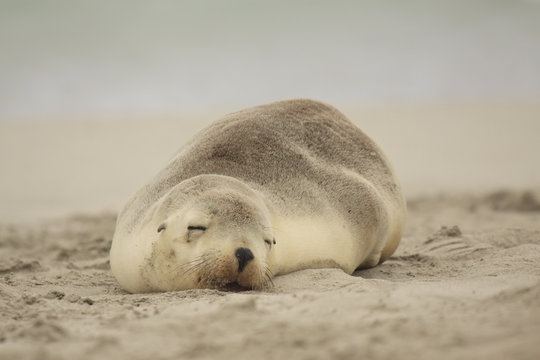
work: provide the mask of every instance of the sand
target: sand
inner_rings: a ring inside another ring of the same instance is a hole
[[[502,191],[493,190],[499,183],[486,183],[482,192],[472,182],[484,180],[471,174],[471,191],[434,186],[431,192],[409,191],[408,196],[409,217],[402,242],[394,255],[382,265],[350,276],[337,269],[306,270],[275,278],[275,288],[268,292],[225,292],[207,289],[155,294],[129,294],[120,289],[110,272],[108,258],[118,203],[109,199],[115,188],[108,185],[106,174],[124,196],[139,179],[127,179],[120,169],[113,173],[103,159],[114,158],[110,163],[120,167],[128,154],[125,141],[120,144],[105,131],[85,132],[89,139],[104,139],[99,148],[89,140],[87,146],[98,156],[84,158],[85,164],[98,174],[84,182],[84,174],[78,173],[68,180],[65,175],[81,166],[65,166],[85,145],[70,137],[55,138],[56,145],[39,152],[40,143],[27,142],[22,152],[11,151],[18,145],[16,134],[25,134],[20,126],[10,125],[11,150],[4,142],[2,167],[17,171],[31,154],[49,161],[34,168],[36,177],[42,168],[50,171],[36,180],[21,178],[19,187],[12,172],[5,175],[0,232],[0,359],[279,359],[468,359],[540,359],[540,190],[536,187],[520,188],[508,178],[509,187]],[[81,183],[92,188],[92,180],[103,186],[104,191],[85,191],[88,201],[79,203],[70,196],[60,201],[60,187],[79,195]],[[140,161],[158,168],[167,160],[156,156],[179,146],[168,133],[164,137],[169,143]],[[29,191],[37,197],[33,203],[30,196],[17,204],[17,196],[35,181],[46,178],[48,188]],[[29,137],[38,140],[38,133],[47,140],[51,126],[40,128]],[[420,170],[414,167],[413,175],[403,172],[404,183],[411,185]],[[374,135],[380,143],[391,142],[382,131]],[[64,169],[52,159],[65,153]],[[115,125],[95,125],[116,135]],[[391,158],[400,150],[382,144]],[[148,125],[134,123],[139,130],[158,131]],[[80,125],[73,125],[63,135],[80,132]],[[520,163],[535,159],[537,154],[528,154]],[[9,157],[21,160],[16,165],[6,163]],[[514,147],[535,146],[525,140]],[[472,150],[474,138],[462,145]],[[434,169],[427,166],[423,171],[430,177]],[[398,155],[398,170],[406,165]],[[452,172],[448,170],[443,175],[449,183]],[[46,209],[46,204],[60,204],[58,208]],[[123,178],[129,189],[119,189]],[[137,166],[127,165],[127,174]],[[433,155],[437,149],[423,149]],[[99,173],[100,161],[105,173]]]
[[[115,214],[72,217],[28,227],[2,225],[0,239],[0,311],[0,359],[137,359],[160,358],[169,359],[258,358],[329,359],[368,358],[443,359],[482,358],[499,359],[537,359],[540,354],[540,230],[538,204],[535,211],[525,211],[519,201],[512,207],[495,210],[491,195],[478,199],[472,197],[416,199],[409,201],[410,220],[402,243],[393,257],[381,266],[349,275],[334,269],[306,270],[275,278],[275,289],[267,293],[253,292],[230,293],[212,290],[195,290],[157,294],[129,295],[119,288],[109,270],[108,253],[114,228]],[[508,197],[523,198],[519,193],[506,193]]]

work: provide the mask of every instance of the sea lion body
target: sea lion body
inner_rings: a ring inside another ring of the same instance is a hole
[[[387,259],[399,244],[406,216],[406,207],[400,186],[388,161],[376,144],[336,109],[326,104],[310,100],[288,100],[255,107],[228,115],[200,132],[178,152],[165,168],[159,173],[128,202],[119,216],[111,250],[111,269],[121,286],[131,292],[165,291],[201,287],[227,288],[233,284],[244,288],[263,289],[271,287],[271,277],[301,269],[327,267],[340,268],[349,274],[359,267],[371,267]]]

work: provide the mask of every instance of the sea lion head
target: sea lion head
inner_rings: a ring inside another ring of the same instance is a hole
[[[241,181],[224,176],[205,175],[183,181],[159,201],[150,221],[144,226],[151,229],[151,236],[155,237],[150,254],[141,270],[144,278],[154,290],[177,290],[190,288],[253,289],[261,290],[270,288],[272,284],[272,277],[267,261],[276,243],[268,209],[260,195]]]

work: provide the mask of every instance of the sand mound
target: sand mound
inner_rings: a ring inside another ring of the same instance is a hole
[[[485,197],[484,202],[494,210],[505,211],[540,212],[540,202],[538,194],[532,191],[515,192],[506,190],[494,192]]]

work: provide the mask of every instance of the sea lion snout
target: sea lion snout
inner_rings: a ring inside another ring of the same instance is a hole
[[[243,271],[245,267],[250,261],[254,259],[254,256],[251,250],[247,248],[241,247],[235,251],[235,255],[238,260],[238,271],[239,273]]]

